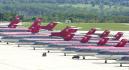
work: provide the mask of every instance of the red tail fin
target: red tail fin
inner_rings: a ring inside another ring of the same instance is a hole
[[[16,16],[14,20],[12,20],[8,26],[10,28],[16,28],[18,23],[20,22],[20,17],[18,16]]]
[[[62,30],[60,31],[62,32],[52,32],[50,36],[61,36],[63,32],[64,32],[68,31],[69,27],[68,26]]]
[[[48,25],[44,26],[42,26],[42,29],[49,30],[51,30],[51,32],[58,23],[54,22],[50,22]]]
[[[119,32],[115,35],[114,36],[114,40],[118,40],[123,36],[123,32]]]
[[[109,30],[105,30],[100,36],[101,38],[106,37],[109,35],[110,31]]]
[[[105,45],[109,39],[110,38],[101,38],[97,44],[97,45],[102,46],[100,45]]]
[[[91,36],[86,36],[82,38],[80,42],[82,43],[86,43],[90,40]]]
[[[36,18],[32,24],[29,28],[30,29],[33,27],[38,26],[36,25],[40,25],[40,23],[44,20],[41,18]]]
[[[87,35],[94,34],[96,30],[95,28],[91,28],[86,34]]]
[[[29,31],[33,33],[35,33],[39,32],[39,31],[41,28],[40,22],[41,23],[43,19],[41,18],[36,18],[36,19],[33,23],[29,28]]]
[[[117,44],[115,47],[124,47],[128,41],[127,39],[123,39],[118,43]]]
[[[65,37],[63,37],[65,41],[69,41],[73,39],[71,38],[73,38],[75,34],[70,34],[66,35]]]
[[[66,28],[65,28],[60,32],[64,33],[62,32],[68,32],[70,28],[72,28],[74,27],[66,26]],[[71,34],[72,33],[76,32],[74,30],[70,30]]]
[[[60,32],[53,32],[52,31],[51,36],[57,36],[64,37],[70,34],[75,33],[78,29],[67,27]]]

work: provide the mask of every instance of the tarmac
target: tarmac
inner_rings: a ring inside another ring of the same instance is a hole
[[[17,45],[15,44],[13,45],[0,45],[0,70],[129,70],[129,64],[124,64],[123,67],[119,67],[119,63],[118,65],[114,60],[109,60],[107,64],[104,63],[104,60],[99,59],[95,57],[87,56],[85,60],[79,59],[81,60],[76,59],[74,60],[73,61],[72,56],[63,56],[63,53],[48,53],[47,56],[43,57],[42,54],[42,53],[47,51],[43,50],[33,50],[33,48],[31,47],[26,46],[22,47],[17,47]],[[4,44],[3,42],[2,44]]]

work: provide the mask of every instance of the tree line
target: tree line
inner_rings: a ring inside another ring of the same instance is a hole
[[[129,22],[129,9],[128,5],[129,1],[127,0],[0,0],[0,20],[3,21],[8,21],[12,19],[15,15],[19,15],[21,16],[23,21],[31,21],[36,17],[40,17],[44,18],[46,22],[51,21],[51,20],[64,22],[66,20],[71,20],[73,22],[114,22],[125,23]]]

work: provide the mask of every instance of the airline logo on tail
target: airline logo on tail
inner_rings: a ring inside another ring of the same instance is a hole
[[[20,23],[20,16],[16,16],[14,20],[12,20],[8,26],[10,28],[16,28],[18,23]]]

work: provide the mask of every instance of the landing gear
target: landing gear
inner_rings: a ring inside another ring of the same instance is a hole
[[[48,52],[49,53],[50,53],[49,49]]]
[[[45,51],[42,55],[43,57],[48,55],[47,54]]]
[[[120,63],[120,67],[122,67],[122,63]]]
[[[9,43],[10,42],[5,43],[8,45]]]
[[[83,56],[83,59],[85,59],[85,56]]]
[[[35,47],[33,47],[33,50],[35,50]]]
[[[74,59],[79,59],[81,57],[77,55],[75,55],[71,58]]]
[[[66,53],[64,53],[64,56],[66,56]]]
[[[107,63],[107,60],[105,60],[105,63]]]
[[[20,47],[19,43],[18,46],[19,47]]]

